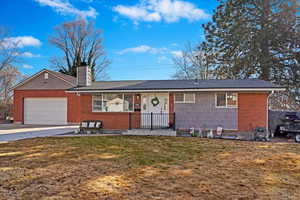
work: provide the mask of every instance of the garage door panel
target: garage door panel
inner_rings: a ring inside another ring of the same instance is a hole
[[[65,98],[25,98],[24,101],[24,123],[27,124],[37,124],[58,125],[63,125],[67,124],[67,99]]]

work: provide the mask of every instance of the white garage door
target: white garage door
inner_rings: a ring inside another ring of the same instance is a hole
[[[49,125],[63,125],[67,124],[67,99],[65,98],[25,98],[24,101],[24,124],[39,124],[44,125],[42,124]]]

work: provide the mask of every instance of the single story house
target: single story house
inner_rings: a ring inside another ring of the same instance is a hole
[[[252,130],[257,126],[268,127],[268,98],[273,91],[281,91],[285,89],[270,82],[255,79],[241,80],[142,80],[120,81],[91,81],[90,69],[83,65],[77,69],[77,78],[45,69],[21,82],[14,87],[14,123],[33,124],[53,124],[57,125],[72,124],[77,124],[84,120],[102,120],[104,129],[115,130],[125,130],[133,128],[168,128],[172,127],[177,129],[202,128],[209,128],[214,129],[220,126],[228,130]]]

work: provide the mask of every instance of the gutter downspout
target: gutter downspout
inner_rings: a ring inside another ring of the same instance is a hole
[[[272,90],[271,93],[268,94],[267,99],[267,113],[266,128],[267,132],[269,132],[269,100],[270,96],[274,94],[274,90]],[[271,137],[273,137],[273,133],[271,133]]]

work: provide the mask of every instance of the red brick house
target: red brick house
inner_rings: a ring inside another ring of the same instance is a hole
[[[91,82],[89,67],[82,66],[78,68],[78,79],[73,77],[45,69],[23,81],[14,87],[14,123],[33,124],[76,124],[83,120],[103,120],[104,129],[123,130],[134,128],[165,128],[176,127],[176,129],[201,128],[210,128],[215,129],[218,125],[229,130],[250,130],[257,126],[267,127],[268,121],[268,97],[274,91],[279,91],[285,89],[268,82],[256,79],[240,80],[152,80],[130,81],[107,81]]]

